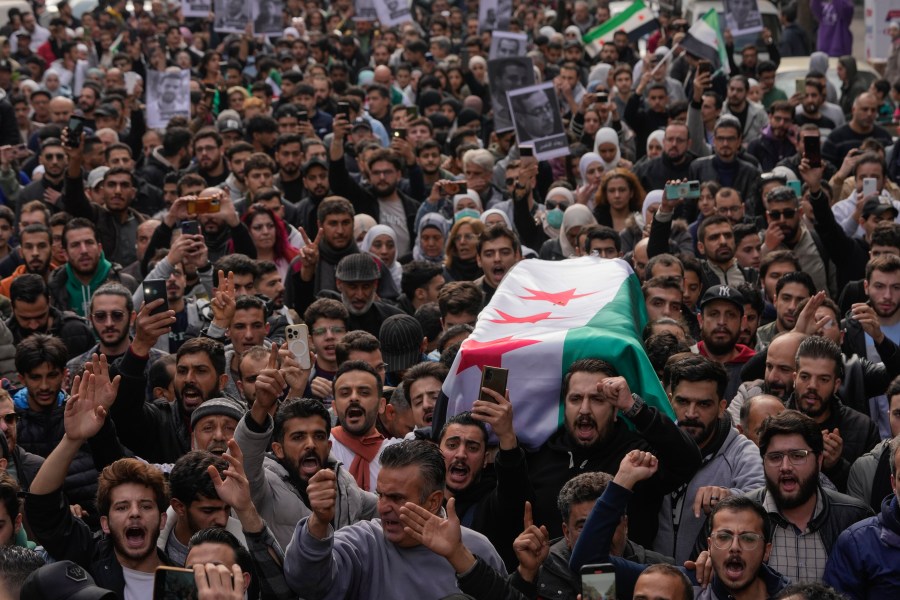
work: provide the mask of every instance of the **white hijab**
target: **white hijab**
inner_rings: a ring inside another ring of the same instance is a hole
[[[601,144],[610,143],[614,144],[616,148],[616,154],[614,160],[610,162],[604,161],[601,156],[600,160],[604,167],[604,171],[608,171],[617,167],[622,157],[619,145],[619,138],[617,133],[611,127],[602,127],[595,135],[595,140],[593,152],[599,154],[599,148]]]
[[[359,247],[361,251],[369,253],[374,242],[377,237],[383,235],[388,235],[393,240],[396,248],[398,244],[396,232],[390,227],[382,224],[378,224],[369,229]],[[396,285],[398,290],[400,289],[402,274],[402,268],[395,254],[395,258],[390,264],[384,263]]]

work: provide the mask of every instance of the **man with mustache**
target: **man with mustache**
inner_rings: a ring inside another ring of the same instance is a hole
[[[331,453],[331,415],[319,400],[292,398],[278,407],[273,417],[269,415],[286,384],[284,373],[278,369],[275,356],[271,354],[266,368],[260,371],[256,379],[256,398],[250,410],[238,423],[235,438],[243,453],[243,463],[250,486],[253,502],[281,545],[287,547],[298,521],[312,514],[307,488],[310,478],[321,469],[331,469],[335,475],[335,488],[339,501],[331,524],[335,529],[375,517],[377,500],[374,494],[361,490],[346,469]],[[273,458],[267,454],[271,442]]]
[[[237,424],[246,412],[246,408],[236,400],[226,397],[208,399],[191,413],[192,450],[203,450],[220,456],[228,450],[227,442],[233,438]]]
[[[825,445],[821,426],[811,418],[794,410],[787,410],[764,421],[759,439],[760,453],[763,458],[766,486],[747,495],[764,506],[775,526],[768,566],[795,582],[818,581],[822,579],[827,558],[831,552],[840,533],[852,524],[872,515],[871,509],[861,501],[823,487],[818,483],[825,452]]]
[[[792,331],[777,336],[765,351],[765,373],[764,378],[742,383],[736,395],[729,404],[727,409],[735,423],[742,421],[740,414],[744,405],[748,399],[761,394],[766,394],[778,398],[783,404],[787,402],[793,392],[797,349],[802,341],[807,337],[805,333]]]
[[[680,428],[696,442],[703,457],[703,465],[690,481],[664,498],[659,515],[660,525],[654,549],[667,556],[673,556],[677,565],[693,557],[694,544],[705,523],[705,515],[716,509],[717,504],[729,496],[740,495],[764,484],[763,468],[756,446],[733,429],[731,417],[725,412],[726,400],[724,393],[728,377],[722,365],[702,356],[691,356],[669,359],[664,372],[664,382]]]
[[[573,477],[586,471],[600,471],[615,474],[621,460],[630,450],[655,448],[663,463],[659,473],[641,486],[630,508],[629,521],[632,539],[645,546],[651,544],[656,535],[656,520],[646,516],[658,512],[662,498],[691,479],[701,464],[700,452],[693,440],[672,421],[631,393],[627,383],[610,363],[596,359],[579,359],[571,365],[562,383],[563,423],[541,448],[528,456],[530,478],[535,491],[535,522],[545,524],[553,538],[560,537],[562,531],[557,501],[562,486]],[[633,431],[617,416],[619,410],[636,426]]]
[[[444,381],[448,374],[448,369],[439,363],[429,362],[422,362],[410,368],[405,374],[403,380],[403,387],[412,409],[414,421],[417,428],[430,427],[432,423],[435,406]]]
[[[796,371],[794,377],[794,393],[787,404],[788,408],[795,409],[811,418],[821,428],[824,441],[824,450],[822,458],[822,470],[840,490],[845,491],[852,462],[873,448],[880,440],[878,429],[871,419],[843,404],[837,394],[844,374],[844,364],[840,349],[834,342],[823,337],[812,336],[801,342],[796,355]]]
[[[146,378],[144,374],[150,351],[160,336],[168,334],[175,319],[175,312],[170,310],[152,314],[153,310],[161,307],[162,299],[157,299],[141,308],[135,320],[135,335],[127,351],[117,364],[122,380],[117,396],[117,400],[110,412],[120,438],[133,451],[144,459],[158,463],[173,463],[191,448],[190,425],[192,412],[207,400],[220,397],[228,379],[224,347],[220,342],[204,337],[193,338],[183,344],[176,355],[176,369],[174,382],[175,402],[171,403],[162,400],[151,402],[146,400]]]
[[[737,343],[743,317],[745,299],[737,289],[724,285],[717,285],[709,288],[704,294],[700,302],[700,311],[699,320],[701,331],[701,339],[692,350],[723,365],[728,373],[729,379],[724,398],[733,398],[741,383],[740,369],[755,353],[752,349]]]
[[[51,271],[52,241],[52,233],[46,225],[34,224],[27,226],[21,230],[19,252],[22,262],[9,277],[4,278],[0,283],[0,294],[10,297],[9,289],[13,281],[19,276],[26,273],[32,273],[40,275],[46,282]]]
[[[816,294],[816,290],[812,278],[805,272],[800,271],[784,274],[776,283],[775,298],[776,320],[757,329],[757,350],[762,350],[770,343],[776,334],[793,330],[799,314],[799,305],[805,300]]]
[[[507,396],[482,387],[483,393],[489,396],[490,400],[476,400],[471,412],[465,412],[448,419],[440,433],[439,444],[446,468],[445,497],[455,499],[455,510],[468,527],[485,535],[491,542],[509,567],[514,568],[516,563],[512,546],[515,539],[521,532],[525,501],[533,498],[525,455],[517,440],[513,425],[513,408]],[[485,424],[489,425],[499,440],[499,449],[492,464],[488,464],[488,433]],[[439,363],[422,363],[430,366]],[[417,406],[413,400],[414,413]]]

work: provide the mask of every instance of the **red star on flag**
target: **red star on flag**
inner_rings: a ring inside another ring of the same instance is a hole
[[[492,322],[502,324],[533,324],[546,319],[558,319],[562,317],[550,317],[551,312],[546,312],[530,316],[518,317],[508,314],[498,309],[497,312],[503,319],[488,319]]]
[[[534,290],[525,288],[526,291],[531,293],[532,297],[520,296],[518,297],[525,300],[533,300],[550,302],[557,305],[566,306],[570,301],[595,294],[597,292],[593,292],[586,294],[576,294],[576,289],[572,289],[556,293]]]
[[[502,354],[527,346],[539,343],[539,340],[515,339],[511,336],[485,342],[480,342],[469,338],[461,345],[460,352],[462,357],[457,370],[457,374],[461,373],[470,367],[475,366],[479,367],[486,366],[501,367]]]

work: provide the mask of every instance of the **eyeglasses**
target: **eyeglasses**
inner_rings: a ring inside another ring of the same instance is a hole
[[[6,424],[10,426],[14,426],[20,418],[20,415],[14,412],[4,414],[1,418]]]
[[[121,322],[126,316],[126,312],[118,310],[108,312],[104,311],[98,311],[93,313],[92,317],[95,321],[104,322],[109,318],[111,318],[113,322]]]
[[[743,550],[751,551],[756,549],[763,538],[761,534],[750,532],[746,532],[735,535],[733,532],[726,530],[719,530],[712,533],[711,538],[713,545],[720,550],[726,550],[732,547],[735,537],[737,537],[739,545]]]
[[[797,213],[797,209],[789,208],[780,211],[778,210],[771,210],[767,211],[767,215],[773,220],[777,221],[784,217],[784,219],[793,219]]]
[[[316,336],[323,335],[330,331],[333,334],[337,335],[345,333],[347,330],[347,328],[343,326],[330,326],[326,327],[320,327],[314,328],[310,330],[312,334]]]
[[[795,466],[799,466],[804,464],[811,453],[812,455],[812,450],[800,449],[796,449],[783,452],[772,452],[764,454],[764,459],[767,466],[774,467],[778,467],[782,465],[785,457],[787,457],[791,465]]]

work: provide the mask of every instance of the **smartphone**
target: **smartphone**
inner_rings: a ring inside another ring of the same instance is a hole
[[[484,366],[482,374],[481,387],[489,389],[505,397],[508,379],[508,369],[488,366]],[[480,391],[479,400],[497,403],[492,397]]]
[[[711,74],[713,71],[711,62],[704,60],[700,60],[702,61],[698,61],[698,75],[707,74]]]
[[[878,194],[877,187],[877,179],[868,177],[863,179],[863,188],[862,186],[863,196],[866,197]]]
[[[605,92],[602,92],[597,94],[597,96],[596,103],[603,104],[605,104],[609,102],[609,94]]]
[[[467,192],[467,185],[465,181],[453,181],[444,185],[444,193],[448,195],[455,195],[462,194]]]
[[[615,573],[613,565],[609,563],[584,565],[581,569],[582,597],[583,600],[613,600],[616,598]]]
[[[68,127],[68,146],[71,148],[77,148],[80,146],[81,138],[84,132],[84,121],[79,117],[73,116],[69,118]]]
[[[795,194],[799,199],[802,195],[802,183],[798,180],[791,180],[787,182],[787,186],[794,191]]]
[[[187,211],[189,215],[194,215],[214,213],[220,212],[221,208],[220,199],[217,197],[198,197],[198,198],[187,201]]]
[[[195,220],[186,220],[188,221],[183,221],[180,228],[183,235],[200,235],[199,222]]]
[[[534,157],[534,147],[529,145],[524,145],[519,147],[519,153],[521,158]]]
[[[804,152],[804,156],[808,161],[811,168],[818,168],[822,166],[821,145],[820,136],[812,135],[814,136],[806,136],[803,138]]]
[[[407,132],[406,128],[397,128],[393,130],[393,137],[396,137],[402,139],[407,139]]]
[[[311,369],[311,362],[309,352],[309,333],[307,325],[303,324],[296,324],[294,325],[288,325],[285,329],[289,349],[303,369]]]
[[[680,198],[687,199],[698,199],[700,195],[700,182],[696,180],[674,184],[667,184],[665,187],[665,194],[668,199],[676,199]]]
[[[169,310],[166,288],[166,280],[160,279],[148,279],[143,282],[144,303],[148,304],[160,298],[165,302],[151,312],[151,314],[158,314]]]
[[[197,600],[198,594],[193,570],[175,567],[159,566],[155,571],[153,591],[153,600]]]
[[[406,109],[408,119],[411,120],[415,119],[419,117],[418,106],[407,106]]]
[[[297,114],[298,121],[302,122],[306,122],[309,121],[309,115],[307,110],[299,110]]]
[[[350,104],[347,102],[338,102],[338,106],[337,113],[342,115],[349,120],[350,110]]]
[[[805,95],[806,91],[806,83],[805,79],[799,78],[795,80],[795,90],[796,94]]]

